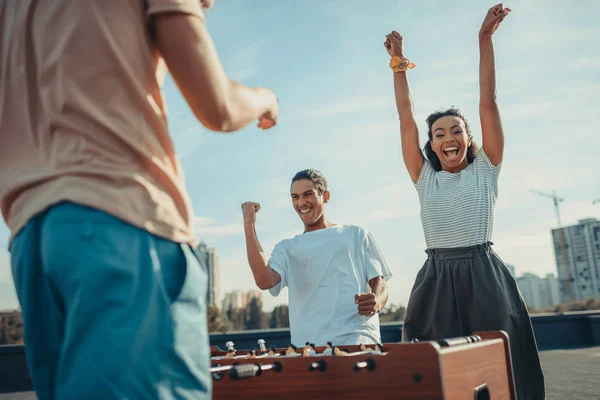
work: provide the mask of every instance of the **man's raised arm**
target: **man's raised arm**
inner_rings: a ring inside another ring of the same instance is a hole
[[[280,275],[269,266],[267,258],[264,253],[257,237],[255,228],[256,214],[260,208],[260,204],[253,202],[245,202],[242,206],[244,221],[244,227],[246,242],[248,260],[257,286],[262,290],[266,290],[271,288],[279,283],[281,279]]]
[[[213,42],[203,20],[200,16],[174,12],[155,15],[153,22],[154,33],[159,50],[173,78],[190,107],[200,122],[209,129],[222,132],[232,132],[243,128],[253,121],[258,120],[258,126],[263,129],[269,129],[277,123],[278,105],[276,96],[271,90],[263,88],[249,88],[228,78],[223,69]]]

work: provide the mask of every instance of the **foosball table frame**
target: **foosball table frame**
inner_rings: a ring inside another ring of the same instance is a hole
[[[515,400],[515,395],[508,337],[503,331],[474,332],[478,341],[473,342],[462,338],[412,343],[384,343],[383,353],[360,352],[358,346],[342,346],[352,353],[346,356],[314,356],[245,358],[246,352],[238,351],[236,359],[222,358],[227,353],[213,346],[211,360],[213,375],[213,399],[263,399],[267,398],[304,399],[436,399]],[[323,352],[324,347],[316,347],[317,354]],[[248,375],[249,368],[255,372]]]

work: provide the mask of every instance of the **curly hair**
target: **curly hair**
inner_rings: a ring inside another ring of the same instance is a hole
[[[471,142],[467,150],[467,160],[470,165],[477,155],[477,145],[473,140],[471,133],[469,124],[467,120],[461,112],[457,108],[451,107],[450,109],[435,112],[429,115],[426,120],[428,127],[428,139],[429,139],[424,147],[424,151],[427,158],[430,162],[433,168],[437,171],[441,171],[442,169],[441,162],[431,146],[431,143],[433,139],[432,126],[438,119],[447,116],[453,116],[459,118],[464,122],[467,134]]]

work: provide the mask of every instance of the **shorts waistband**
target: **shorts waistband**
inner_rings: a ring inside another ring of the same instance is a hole
[[[493,242],[488,242],[472,246],[464,247],[452,248],[448,248],[426,249],[425,251],[430,259],[431,258],[436,260],[443,259],[469,258],[481,253],[486,253],[490,251],[493,244]]]

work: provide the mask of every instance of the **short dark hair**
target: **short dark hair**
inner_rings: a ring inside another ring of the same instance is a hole
[[[437,155],[434,151],[431,145],[431,141],[433,140],[432,127],[435,122],[440,118],[447,116],[453,116],[459,118],[464,122],[467,134],[471,142],[467,150],[467,160],[470,165],[477,155],[477,146],[472,137],[469,124],[467,120],[461,112],[456,108],[452,106],[451,108],[441,111],[437,111],[429,115],[426,120],[428,127],[428,139],[429,139],[424,147],[424,151],[427,158],[430,162],[433,168],[437,171],[441,171],[442,169],[441,163]]]
[[[327,191],[327,181],[323,174],[319,171],[314,169],[307,169],[297,172],[292,180],[291,184],[297,181],[306,179],[311,181],[321,195]]]

